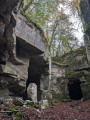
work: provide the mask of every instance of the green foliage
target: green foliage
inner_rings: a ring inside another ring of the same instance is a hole
[[[53,100],[49,102],[49,105],[52,106],[56,106],[57,105],[57,101],[55,100]]]
[[[33,102],[29,102],[31,103],[27,103],[27,106],[31,108],[38,108],[36,109],[40,108],[40,106],[38,102],[33,103],[35,102]]]
[[[23,106],[23,103],[21,101],[14,99],[13,104],[17,106]]]
[[[14,112],[12,116],[13,118],[13,120],[22,120],[23,118],[23,113],[22,112],[18,112],[15,114]]]
[[[11,108],[10,111],[12,111],[12,112],[16,110],[16,108]]]
[[[46,37],[47,38],[43,40],[47,42],[46,43],[49,49],[50,55],[53,55],[54,57],[54,52],[57,52],[58,55],[63,53],[67,53],[65,52],[72,50],[76,44],[71,44],[73,43],[69,41],[75,41],[74,43],[76,42],[76,38],[72,35],[72,32],[73,28],[71,28],[71,24],[72,24],[69,20],[65,13],[64,12],[63,7],[62,7],[59,9],[60,6],[58,5],[63,4],[63,5],[68,2],[61,0],[60,1],[56,0],[31,0],[32,1],[30,5],[29,6],[30,0],[25,0],[24,1],[24,6],[21,10],[21,13],[30,21],[35,24],[38,24],[35,26],[39,26],[38,25],[43,29],[45,37],[44,38]],[[28,10],[27,8],[24,12],[24,9],[27,5],[28,6],[29,4]]]
[[[34,0],[33,5],[32,3],[31,7],[29,7],[25,13],[26,15],[30,17],[32,21],[33,21],[41,26],[43,26],[45,24],[46,20],[49,20],[50,16],[50,14],[54,12],[57,8],[56,6],[58,5],[58,0],[48,0],[50,1],[46,0]],[[26,6],[29,2],[29,0],[25,0],[24,2],[24,6]]]
[[[21,112],[19,112],[16,114],[16,118],[19,120],[21,120],[23,117],[23,113]]]
[[[69,66],[66,64],[61,64],[57,62],[53,61],[52,60],[52,64],[54,64],[60,66]]]
[[[15,105],[11,103],[6,104],[8,103],[4,103],[5,105],[6,106],[11,109],[16,107],[15,106]]]
[[[61,56],[56,57],[52,58],[52,60],[58,63],[68,65],[69,67],[69,68],[73,66],[74,64],[79,62],[80,61],[87,61],[87,58],[85,50],[85,46],[83,46],[77,49],[67,53]],[[79,61],[78,56],[82,56]]]
[[[34,103],[33,107],[39,109],[37,108],[41,108],[40,107],[39,103]]]

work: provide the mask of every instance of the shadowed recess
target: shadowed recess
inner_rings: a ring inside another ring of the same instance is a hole
[[[68,85],[70,98],[73,100],[78,100],[82,99],[83,96],[82,93],[80,85],[81,84],[80,80],[70,80]]]

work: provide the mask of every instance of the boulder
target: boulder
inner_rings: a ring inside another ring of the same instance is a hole
[[[33,105],[35,103],[33,101],[27,100],[24,102],[24,105]]]
[[[15,100],[14,98],[13,104],[17,106],[23,106],[24,102],[22,99],[23,98],[18,98],[17,96]]]
[[[29,84],[29,85],[27,89],[27,98],[30,99],[31,99],[35,102],[37,102],[37,85],[33,83]]]
[[[48,100],[46,98],[45,100],[41,100],[40,103],[41,108],[44,109],[49,105]]]

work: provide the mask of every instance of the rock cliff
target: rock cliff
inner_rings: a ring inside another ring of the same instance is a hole
[[[65,97],[68,94],[71,99],[77,100],[83,98],[84,100],[89,99],[90,99],[90,66],[88,62],[87,55],[85,50],[85,46],[83,46],[77,49],[72,52],[66,54],[60,57],[53,58],[54,61],[56,61],[61,64],[67,64],[68,66],[66,72],[66,76],[64,77],[68,78],[64,81],[63,79],[56,79],[57,81],[57,85],[56,85],[58,89],[58,85],[60,90],[61,86],[60,88],[59,84],[62,80],[63,81],[61,85],[62,85],[62,91],[65,91]],[[65,89],[65,84],[66,86],[66,92]]]
[[[24,16],[20,14],[20,9],[22,6],[22,4],[23,0],[1,0],[0,3],[0,92],[2,92],[2,94],[0,94],[0,97],[4,97],[19,96],[23,97],[24,94],[27,89],[26,83],[30,84],[30,81],[33,82],[39,83],[40,85],[40,78],[43,73],[45,65],[46,65],[45,59],[48,55],[48,50],[44,39],[45,39],[43,34],[40,28],[36,25],[33,23],[27,20]],[[29,73],[29,71],[33,71],[33,69],[35,69],[36,66],[38,68],[35,70],[34,71],[34,76],[36,76],[36,80],[32,78],[32,81],[30,77],[29,79],[29,74],[33,74],[33,72],[31,73]],[[33,59],[35,64],[34,66],[31,62],[32,57],[35,59]],[[31,63],[33,67],[31,67],[32,70],[29,70],[30,65]],[[38,69],[41,70],[40,74],[39,72],[38,74]],[[40,87],[39,90],[40,92]]]
[[[84,39],[86,47],[87,56],[89,64],[90,64],[90,1],[88,0],[81,0],[80,6],[81,10],[81,17],[84,29],[85,35],[84,34]]]

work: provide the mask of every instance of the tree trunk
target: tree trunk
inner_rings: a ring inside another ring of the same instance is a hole
[[[49,55],[49,88],[50,90],[51,82],[51,55]]]
[[[31,0],[23,9],[24,12],[28,9],[33,2],[35,0]]]

